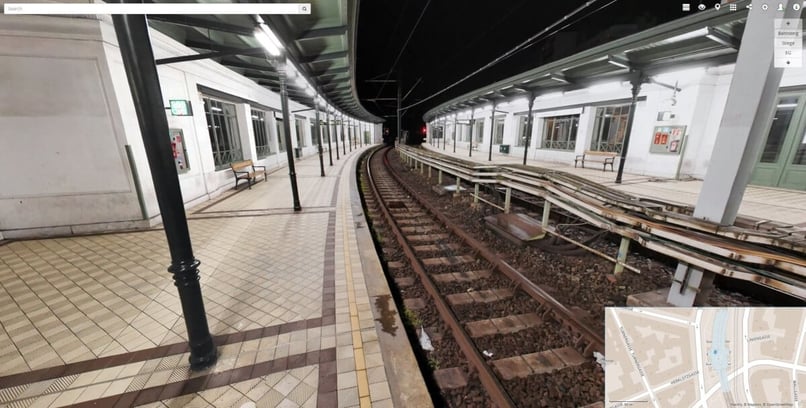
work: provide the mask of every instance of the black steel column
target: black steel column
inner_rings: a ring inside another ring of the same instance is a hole
[[[495,124],[495,111],[496,105],[495,100],[492,105],[491,120],[491,134],[490,132],[491,137],[489,145],[488,160],[489,161],[491,161],[494,134],[496,125]]]
[[[471,109],[471,116],[469,122],[469,157],[472,157],[473,137],[474,117],[474,109]]]
[[[402,99],[401,94],[400,75],[398,75],[397,88],[397,98],[396,118],[397,134],[398,144],[403,143],[401,131],[401,105]]]
[[[200,262],[194,257],[178,175],[173,157],[163,99],[145,17],[144,15],[113,15],[114,26],[120,49],[143,139],[171,257],[171,264],[168,269],[173,275],[174,283],[177,287],[188,336],[190,351],[190,366],[192,370],[202,370],[213,366],[217,359],[217,351],[210,334],[201,292],[198,269]]]
[[[455,113],[454,117],[453,136],[453,153],[457,152],[456,151],[456,138],[457,126],[458,122],[457,120],[457,116]]]
[[[335,136],[335,149],[337,157],[337,160],[340,160],[339,142],[339,132],[337,128],[336,127],[336,122],[338,122],[334,114],[333,132]]]
[[[353,136],[354,130],[352,122],[352,119],[348,119],[348,130],[347,134],[348,138],[348,144],[350,148],[350,152],[352,152],[353,148]]]
[[[532,110],[535,97],[534,94],[530,94],[529,98],[528,107],[527,125],[526,132],[526,136],[524,150],[523,165],[526,165],[527,162],[528,152],[530,145],[533,123]]]
[[[288,102],[288,97],[286,79],[286,56],[279,57],[278,70],[281,94],[281,104],[282,110],[284,135],[286,146],[289,174],[291,185],[294,211],[301,211],[301,207],[297,185],[294,159],[292,149],[290,122],[290,116]]]
[[[632,96],[627,125],[625,131],[617,176],[615,182],[616,183],[621,185],[624,166],[628,150],[631,132],[633,124],[638,95],[640,91],[643,80],[643,73],[638,78],[632,81]]]
[[[447,126],[447,117],[445,117],[443,121],[443,127],[442,138],[443,150],[447,149],[446,148],[446,142],[447,134],[446,136]]]
[[[323,147],[321,141],[321,126],[319,113],[317,101],[314,102],[315,112],[315,120],[316,124],[315,129],[315,135],[317,140],[319,160],[320,164],[320,173],[321,177],[325,177],[324,165],[323,156]]]
[[[326,111],[326,131],[328,142],[328,146],[329,160],[330,166],[333,166],[332,148],[331,141],[331,133],[330,129],[331,125],[330,120],[330,113],[329,111],[330,110]]]
[[[342,154],[346,156],[347,152],[346,145],[346,138],[344,132],[344,117],[342,114],[340,124],[340,131],[342,139],[342,146],[343,150]]]

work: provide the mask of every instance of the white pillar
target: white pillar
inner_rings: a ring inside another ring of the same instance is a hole
[[[254,133],[252,125],[251,112],[251,108],[249,104],[238,103],[240,104],[236,104],[236,119],[238,124],[240,141],[241,141],[241,149],[243,153],[243,159],[257,161],[256,147],[254,139]]]

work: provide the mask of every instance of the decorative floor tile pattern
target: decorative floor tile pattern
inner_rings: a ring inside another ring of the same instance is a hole
[[[158,231],[16,242],[0,247],[0,295],[12,301],[0,305],[0,324],[4,328],[0,364],[4,375],[184,341],[185,329],[177,293],[166,267],[170,263],[163,231]],[[211,333],[215,334],[239,331],[321,316],[322,270],[328,214],[318,213],[299,217],[288,215],[269,217],[195,220],[189,222],[196,257],[204,261],[199,269]],[[310,255],[298,258],[295,249],[302,247],[310,248]],[[267,236],[273,237],[271,246],[267,244]]]
[[[257,194],[244,194],[240,192],[220,201],[213,205],[203,209],[199,213],[212,213],[226,211],[249,211],[284,208],[291,207],[291,190],[287,171],[277,171],[268,175],[268,181],[255,183],[249,191]],[[329,174],[325,178],[319,176],[319,164],[317,160],[307,159],[296,163],[297,178],[301,182],[306,184],[307,189],[300,189],[300,202],[305,203],[304,208],[319,208],[331,205],[330,201],[339,180],[339,175],[332,172],[327,164]]]
[[[241,406],[249,401],[259,406],[329,407],[342,406],[392,406],[355,241],[347,177],[340,178],[346,165],[344,159],[339,167],[328,168],[329,178],[319,178],[317,161],[298,166],[301,192],[316,198],[317,207],[295,214],[282,206],[272,207],[274,193],[256,188],[228,195],[192,215],[189,224],[196,257],[202,260],[200,272],[208,319],[220,356],[214,368],[203,372],[191,372],[188,367],[188,349],[177,294],[166,268],[169,260],[163,231],[151,231],[11,242],[0,246],[0,297],[11,300],[0,305],[0,405],[13,407],[58,406]],[[225,202],[230,210],[218,212],[212,208]],[[280,182],[270,175],[266,185]]]

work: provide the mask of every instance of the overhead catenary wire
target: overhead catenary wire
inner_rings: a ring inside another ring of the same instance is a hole
[[[410,31],[408,36],[406,40],[400,50],[391,67],[385,76],[384,81],[388,80],[390,75],[394,70],[401,57],[418,26],[421,20],[429,6],[432,0],[428,0],[425,6],[422,10],[415,24]],[[386,82],[382,82],[381,86],[375,97],[377,99],[383,90],[384,90]],[[400,84],[397,85],[400,86]]]
[[[549,31],[562,24],[572,17],[588,8],[592,5],[601,0],[590,0],[570,13],[565,15],[559,20],[532,36],[517,45],[492,61],[479,68],[443,89],[427,97],[409,105],[401,108],[401,110],[408,109],[421,104],[433,98],[446,92],[454,87],[470,78],[510,57],[516,53],[532,45],[542,36],[546,35]],[[548,36],[555,34],[555,33],[581,19],[581,18],[568,23],[550,33],[549,32]],[[610,2],[582,17],[583,18],[608,6],[619,0],[611,0]]]

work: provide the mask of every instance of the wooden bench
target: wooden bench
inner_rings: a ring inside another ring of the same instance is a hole
[[[577,163],[581,161],[581,167],[584,168],[585,161],[601,163],[603,164],[603,173],[606,169],[606,165],[610,165],[612,172],[615,158],[619,155],[615,152],[595,151],[587,150],[581,155],[577,155],[575,159],[575,168],[577,167]]]
[[[255,181],[257,176],[262,174],[265,182],[267,179],[265,171],[265,166],[255,166],[251,160],[237,161],[229,164],[235,176],[236,182],[235,188],[236,190],[240,180],[246,180],[250,190],[252,185]],[[251,171],[243,170],[251,167]],[[258,170],[255,168],[260,168],[263,170]]]

